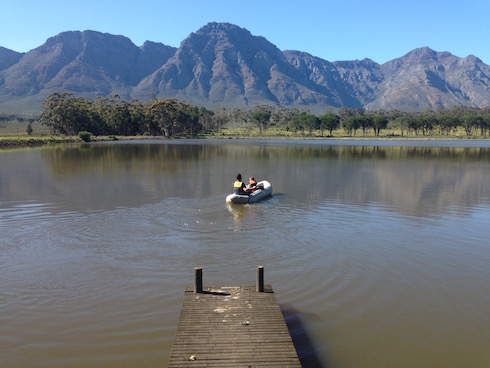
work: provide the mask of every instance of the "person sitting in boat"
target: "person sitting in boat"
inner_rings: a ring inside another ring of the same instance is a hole
[[[253,176],[249,178],[249,182],[247,186],[248,189],[252,191],[255,191],[257,188],[257,183]]]
[[[249,190],[245,184],[245,183],[242,182],[242,179],[241,174],[238,174],[234,183],[234,190],[235,194],[242,195],[246,195],[250,194],[249,191]]]

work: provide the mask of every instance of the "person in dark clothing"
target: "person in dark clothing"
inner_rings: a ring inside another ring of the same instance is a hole
[[[241,174],[238,174],[234,183],[234,192],[237,194],[242,195],[246,195],[251,194],[247,192],[249,191],[247,187],[242,181],[242,179]]]

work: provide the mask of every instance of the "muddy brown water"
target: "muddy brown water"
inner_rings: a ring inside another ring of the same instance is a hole
[[[266,282],[273,286],[305,367],[490,367],[490,145],[486,142],[449,142],[227,141],[185,141],[65,145],[22,150],[0,151],[0,367],[165,367],[170,353],[185,286],[193,286],[193,267],[202,265],[205,285],[227,286],[255,284],[255,266],[264,265]],[[229,206],[224,203],[237,172],[272,182],[273,197],[258,204]]]

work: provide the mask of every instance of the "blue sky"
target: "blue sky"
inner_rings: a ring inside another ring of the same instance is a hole
[[[75,30],[93,30],[126,36],[139,46],[148,40],[176,47],[190,34],[210,22],[228,22],[247,29],[254,35],[263,36],[282,50],[301,50],[329,61],[362,59],[369,58],[380,63],[402,56],[415,48],[427,46],[437,51],[446,51],[463,58],[472,53],[490,65],[490,0],[414,0],[408,1],[362,0],[282,0],[141,0],[135,1],[117,0],[86,0],[80,1],[62,0],[0,0],[0,46],[20,52],[25,52],[41,45],[49,38],[61,32]]]

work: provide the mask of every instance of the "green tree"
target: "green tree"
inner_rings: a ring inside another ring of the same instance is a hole
[[[438,115],[437,118],[439,129],[440,134],[450,135],[452,130],[458,126],[459,125],[459,121],[458,117],[455,116],[450,114],[444,114],[442,115]]]
[[[217,130],[218,134],[224,126],[229,122],[229,116],[226,109],[224,108],[219,108],[214,111],[214,114],[212,119],[213,123],[213,127]]]
[[[428,113],[421,117],[421,124],[422,132],[424,136],[432,132],[434,128],[437,124],[437,119],[435,115],[431,113]]]
[[[130,131],[130,135],[134,135],[143,134],[145,131],[145,127],[147,126],[145,106],[142,102],[138,100],[132,99],[129,103],[129,108],[131,119]]]
[[[149,119],[155,124],[151,127],[157,127],[161,134],[170,138],[173,134],[174,125],[178,111],[176,107],[176,100],[156,99],[149,107]],[[158,134],[154,129],[151,133]]]
[[[202,130],[202,126],[199,119],[200,117],[199,109],[197,107],[184,103],[177,103],[177,111],[175,123],[175,134],[181,135],[194,136]]]
[[[366,136],[367,130],[370,128],[372,128],[372,120],[371,116],[363,115],[362,116],[358,116],[358,118],[359,124],[362,129],[363,136]]]
[[[262,136],[263,131],[265,132],[267,128],[271,116],[270,112],[262,110],[263,109],[257,109],[259,110],[253,112],[251,117],[252,119],[259,128],[260,133]]]
[[[349,116],[356,116],[356,110],[349,108],[342,107],[338,109],[338,114],[342,122],[343,122],[344,119]]]
[[[203,107],[202,106],[199,110],[199,120],[202,127],[205,133],[206,132],[211,131],[213,127],[213,120],[214,112]]]
[[[466,114],[461,117],[461,122],[464,128],[467,135],[468,136],[472,135],[474,131],[476,131],[482,126],[482,122],[483,118],[482,117],[475,114]]]
[[[416,136],[418,135],[420,127],[421,127],[421,119],[417,116],[412,114],[412,115],[407,117],[408,127],[409,134],[412,130],[414,131]]]
[[[199,108],[180,102],[175,99],[158,99],[156,100],[150,101],[147,111],[147,118],[150,134],[156,135],[161,134],[168,137],[183,135],[194,135],[201,131],[202,126],[199,122]]]
[[[482,136],[486,135],[486,133],[490,128],[490,113],[483,115],[481,120],[480,123],[480,132]]]
[[[63,101],[67,94],[51,93],[45,100],[42,105],[42,111],[40,116],[40,120],[41,124],[48,126],[55,134],[57,133],[66,134],[65,119],[65,113],[63,107]]]
[[[349,115],[344,118],[342,122],[342,126],[345,131],[350,135],[348,136],[356,135],[356,131],[359,129],[360,125],[360,121],[359,117],[353,115]]]
[[[323,135],[324,130],[328,130],[330,136],[332,136],[333,130],[337,129],[340,125],[340,117],[332,112],[328,112],[324,114],[319,116],[319,128],[321,132],[322,137]]]
[[[302,116],[304,128],[308,130],[310,136],[312,136],[313,132],[313,130],[317,129],[319,125],[319,120],[317,116],[312,114],[306,114]]]
[[[387,128],[388,123],[388,119],[384,116],[378,115],[374,116],[373,115],[371,122],[372,126],[375,136],[379,137],[380,131]]]
[[[97,121],[91,101],[83,98],[75,96],[71,93],[65,92],[61,94],[57,93],[52,93],[44,102],[42,106],[43,110],[40,116],[41,123],[50,127],[53,132],[70,135],[75,135],[82,131],[94,131],[95,135],[99,133],[99,129],[95,123]]]
[[[301,131],[302,134],[304,134],[304,130],[305,128],[304,126],[302,116],[306,113],[302,112],[292,116],[291,121],[289,125],[290,129],[294,132]]]

